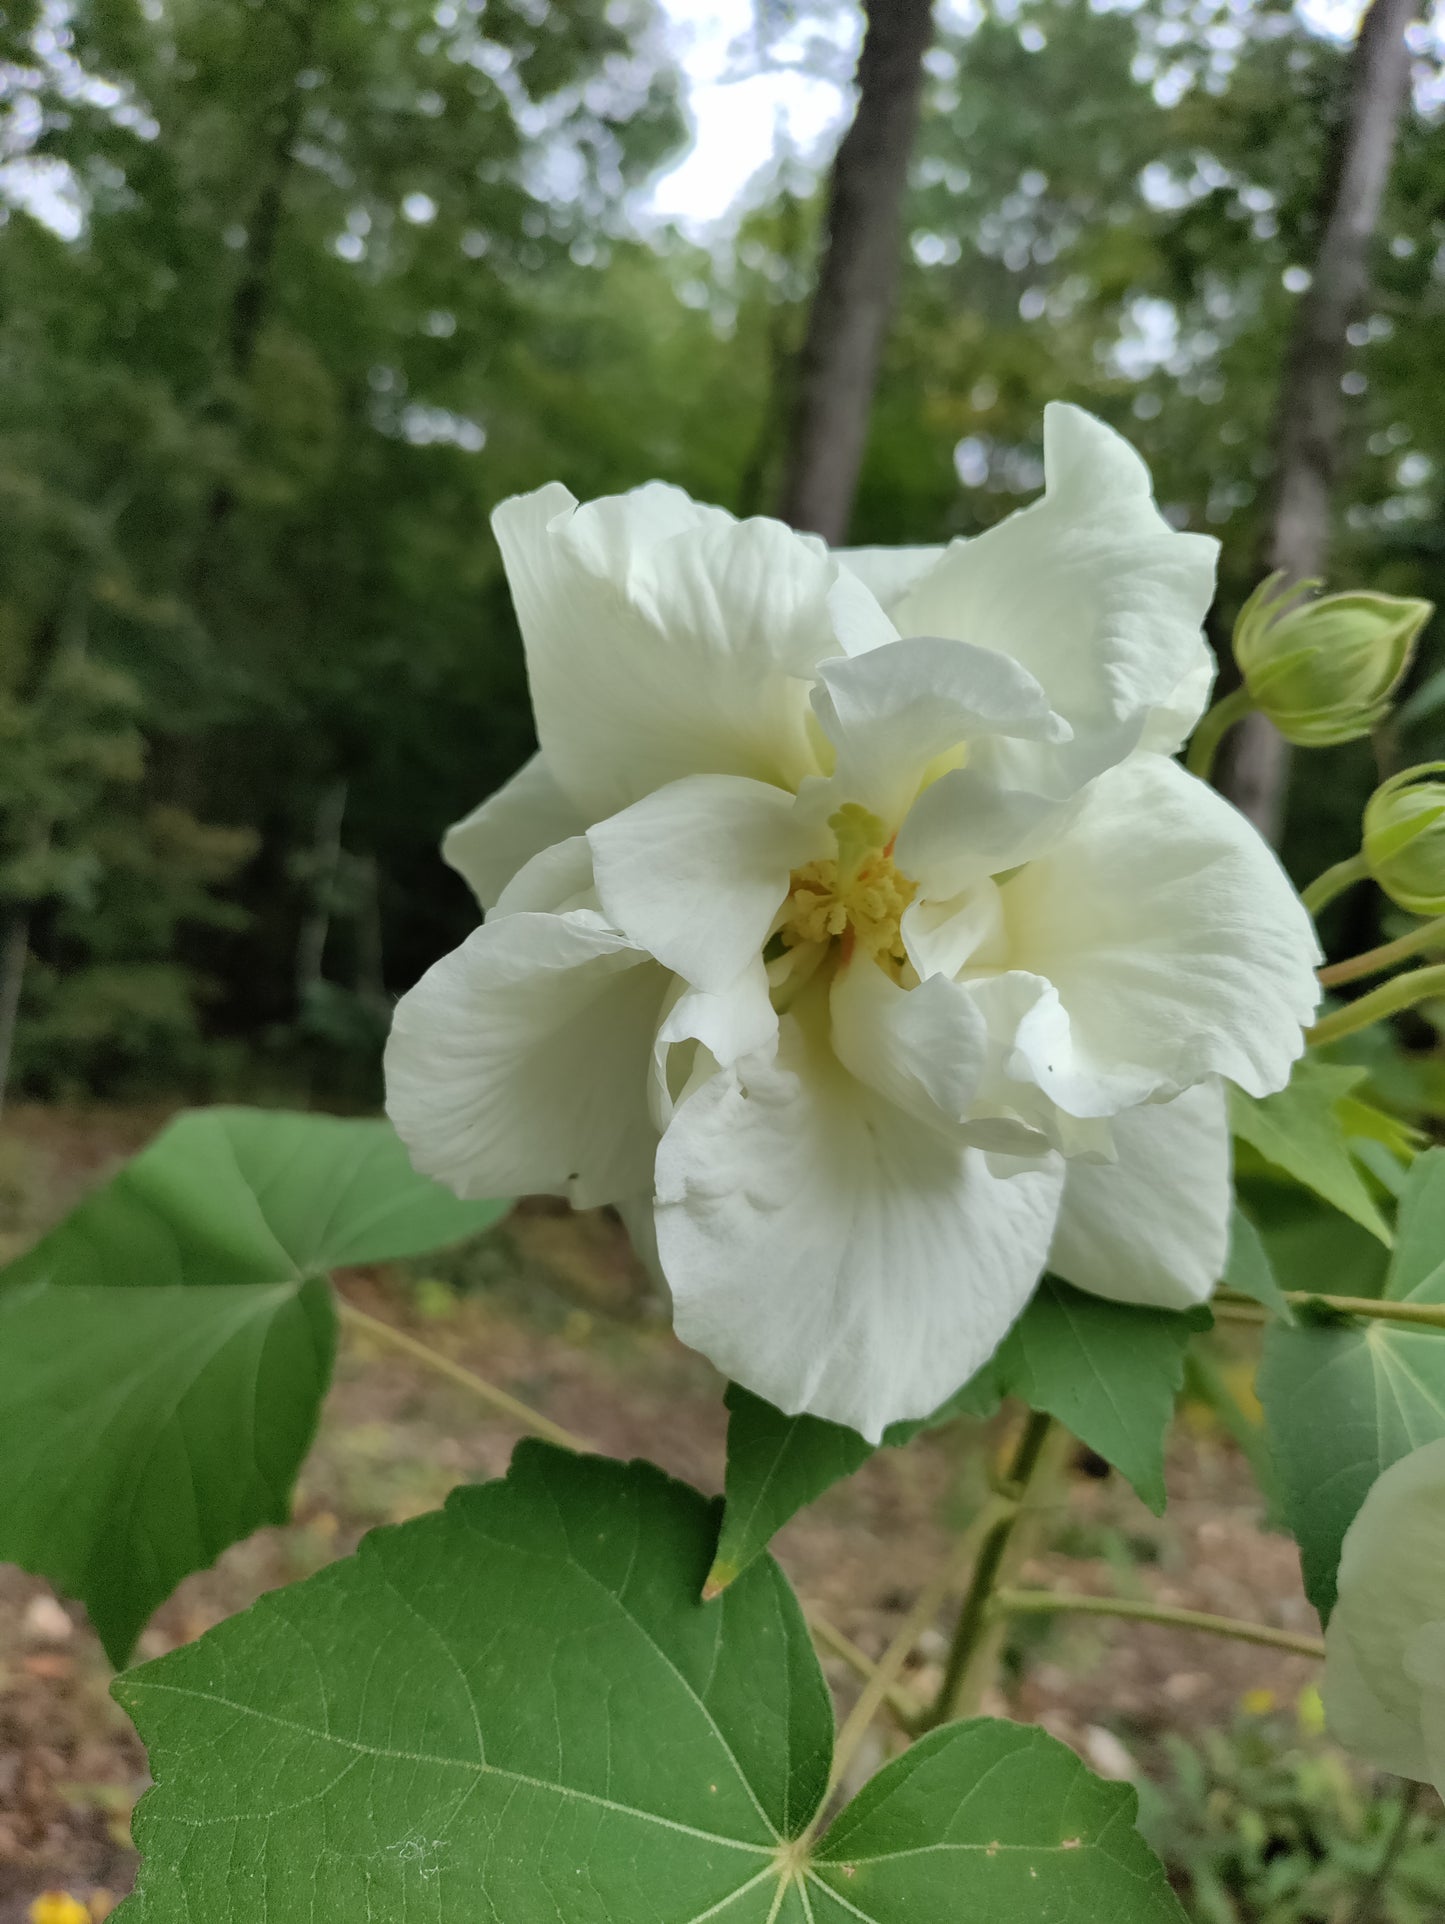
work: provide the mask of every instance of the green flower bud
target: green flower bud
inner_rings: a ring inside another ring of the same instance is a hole
[[[1445,762],[1435,761],[1409,768],[1383,783],[1367,801],[1363,825],[1363,854],[1371,876],[1392,901],[1409,912],[1429,918],[1445,914],[1445,781],[1422,779],[1445,771]]]
[[[1391,697],[1408,667],[1417,638],[1434,608],[1428,601],[1360,591],[1308,598],[1316,580],[1286,585],[1283,574],[1273,574],[1259,585],[1241,611],[1234,632],[1234,653],[1250,699],[1293,744],[1326,747],[1368,734],[1388,712]]]

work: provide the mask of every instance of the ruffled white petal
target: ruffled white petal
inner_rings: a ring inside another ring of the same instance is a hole
[[[1037,1282],[1054,1221],[1062,1178],[1056,1164],[998,1179],[983,1158],[903,1113],[845,1074],[822,1039],[809,1043],[795,1016],[784,1017],[777,1059],[754,1058],[696,1088],[675,1113],[658,1152],[657,1234],[680,1336],[731,1376],[789,1413],[807,1412],[849,1425],[875,1442],[890,1421],[927,1414],[988,1359]]]
[[[885,613],[890,615],[908,591],[934,568],[946,553],[945,546],[893,547],[876,546],[833,550],[835,557],[849,573],[862,582]]]
[[[586,835],[575,835],[542,850],[521,868],[502,891],[488,915],[489,922],[518,912],[561,912],[573,909],[598,909],[591,851]]]
[[[675,978],[654,1043],[652,1113],[659,1132],[666,1127],[677,1104],[720,1067],[730,1067],[744,1057],[775,1050],[780,1022],[771,1000],[767,973],[760,955],[725,989],[716,993],[691,988]]]
[[[1338,1579],[1338,1597],[1327,1628],[1323,1694],[1329,1726],[1342,1744],[1381,1768],[1410,1778],[1432,1778],[1429,1738],[1439,1738],[1438,1718],[1445,1707],[1445,1675],[1434,1662],[1445,1655],[1439,1627],[1445,1620],[1445,1441],[1434,1441],[1392,1464],[1371,1488],[1344,1537]],[[1421,1719],[1425,1695],[1435,1698],[1428,1734]]]
[[[539,852],[582,831],[587,824],[577,806],[558,784],[540,752],[486,801],[446,831],[442,846],[443,859],[468,882],[483,909],[491,909],[515,874]]]
[[[925,636],[896,641],[860,656],[822,663],[812,701],[820,726],[837,751],[832,787],[839,801],[863,804],[890,828],[895,828],[938,761],[983,736],[998,735],[1055,743],[1069,739],[1072,730],[1052,709],[1036,679],[1004,655],[954,639]]]
[[[468,1198],[554,1192],[585,1208],[629,1196],[649,1185],[657,1137],[648,1108],[649,1062],[667,980],[664,971],[591,912],[562,915],[517,913],[486,924],[440,961],[399,1002],[386,1053],[387,1109],[417,1168]]]
[[[1212,1074],[1227,1076],[1255,1096],[1283,1087],[1320,997],[1314,970],[1320,956],[1311,922],[1273,854],[1249,823],[1211,789],[1162,757],[1144,754],[1098,778],[1061,840],[1005,883],[1002,891],[1011,965],[1051,981],[1069,1018],[1068,1043],[1034,1063],[1041,1086],[1074,1116],[1099,1116],[1179,1093]]]
[[[839,1060],[854,1077],[920,1121],[957,1137],[957,1126],[973,1107],[987,1063],[989,1038],[985,1022],[960,985],[938,974],[907,991],[865,955],[857,955],[835,975],[829,998],[832,1046]]]
[[[566,490],[552,488],[504,503],[492,517],[513,592],[525,645],[539,740],[553,770],[591,823],[684,775],[722,772],[792,786],[817,769],[809,730],[808,685],[819,659],[891,638],[895,632],[864,588],[816,543],[770,520],[735,521],[720,510],[700,507],[676,490],[655,485],[574,510]]]
[[[1208,1298],[1226,1265],[1232,1197],[1230,1143],[1223,1088],[1211,1080],[1169,1102],[1126,1111],[1113,1120],[1115,1162],[1071,1161],[1068,1165],[1060,1214],[1048,1263],[1054,1272],[1081,1289],[1121,1302],[1180,1310]]]
[[[976,539],[955,542],[892,611],[901,633],[955,636],[1011,656],[1034,675],[1082,740],[1101,731],[1111,760],[1138,744],[1154,710],[1178,706],[1181,686],[1199,665],[1200,628],[1213,594],[1216,541],[1172,530],[1153,504],[1147,468],[1115,432],[1077,408],[1053,403],[1045,412],[1046,491],[1042,499]],[[1038,751],[1013,753],[1010,764],[1021,769],[1043,759]]]
[[[715,993],[725,989],[760,952],[788,891],[790,870],[819,851],[794,822],[795,797],[779,788],[737,776],[697,775],[668,784],[588,831],[597,885],[605,915],[627,936],[693,985]]]

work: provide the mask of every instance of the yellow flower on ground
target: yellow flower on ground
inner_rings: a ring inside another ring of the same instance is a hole
[[[44,1892],[32,1902],[28,1912],[29,1924],[93,1924],[88,1906],[65,1891],[52,1890]]]

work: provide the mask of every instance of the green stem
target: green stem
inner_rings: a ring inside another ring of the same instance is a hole
[[[1012,1501],[982,1538],[954,1630],[943,1676],[934,1701],[917,1723],[920,1733],[974,1712],[994,1666],[999,1636],[988,1606],[1009,1564],[1019,1555],[1019,1527],[1026,1516],[1037,1513],[1040,1485],[1049,1470],[1054,1452],[1048,1447],[1055,1436],[1067,1444],[1066,1432],[1057,1431],[1050,1416],[1032,1411],[1005,1474]]]
[[[1283,1291],[1286,1301],[1292,1305],[1313,1306],[1340,1314],[1433,1328],[1445,1329],[1445,1305],[1364,1297],[1343,1296],[1304,1290]],[[1221,1302],[1229,1309],[1247,1307],[1258,1310],[1252,1299],[1221,1289],[1213,1300]]]
[[[1189,772],[1204,780],[1209,780],[1220,744],[1228,730],[1254,710],[1255,705],[1242,685],[1215,703],[1200,720],[1189,743],[1185,764]]]
[[[867,1685],[877,1676],[878,1667],[864,1651],[826,1618],[809,1607],[805,1607],[804,1616],[815,1642],[843,1660]],[[905,1733],[910,1731],[919,1707],[902,1687],[887,1685],[881,1699]]]
[[[837,1786],[877,1712],[886,1699],[923,1631],[933,1623],[942,1605],[979,1547],[1004,1518],[1013,1516],[1019,1505],[1011,1496],[992,1497],[950,1555],[922,1590],[877,1664],[858,1699],[842,1725],[836,1741],[830,1776],[830,1789]],[[821,1805],[804,1838],[811,1837],[822,1822],[825,1805]]]
[[[1324,1017],[1306,1032],[1306,1041],[1311,1048],[1329,1044],[1420,1003],[1445,994],[1445,964],[1433,964],[1395,978]]]
[[[1318,970],[1318,977],[1323,987],[1331,987],[1390,969],[1396,964],[1435,947],[1445,947],[1445,916],[1440,916],[1425,923],[1400,938]]]
[[[339,1322],[397,1350],[471,1393],[511,1420],[546,1440],[580,1453],[589,1453],[594,1447],[584,1439],[548,1419],[502,1389],[417,1339],[333,1294]]]
[[[1026,1589],[1000,1589],[993,1599],[992,1611],[1005,1616],[1025,1615],[1078,1614],[1130,1619],[1194,1630],[1321,1659],[1325,1651],[1323,1638],[1283,1631],[1274,1627],[1141,1600],[1069,1592]]]
[[[1367,878],[1369,871],[1362,851],[1326,869],[1302,891],[1301,899],[1312,916],[1317,916],[1324,907],[1356,882]]]

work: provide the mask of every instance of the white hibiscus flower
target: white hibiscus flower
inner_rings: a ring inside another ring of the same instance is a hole
[[[1045,496],[986,535],[941,549],[839,553],[768,520],[738,521],[660,484],[581,507],[558,485],[502,505],[495,519],[526,647],[540,753],[449,836],[444,849],[487,908],[487,922],[401,1001],[388,1053],[389,1109],[418,1166],[469,1197],[529,1190],[621,1205],[670,1286],[680,1336],[760,1396],[879,1435],[889,1421],[928,1413],[991,1355],[1047,1266],[1080,1287],[1122,1300],[1182,1307],[1207,1295],[1225,1259],[1231,1175],[1221,1076],[1258,1095],[1283,1086],[1316,1003],[1314,931],[1274,857],[1243,818],[1169,759],[1207,701],[1211,662],[1199,628],[1212,593],[1215,543],[1171,530],[1153,505],[1146,469],[1125,442],[1076,408],[1047,412]]]

